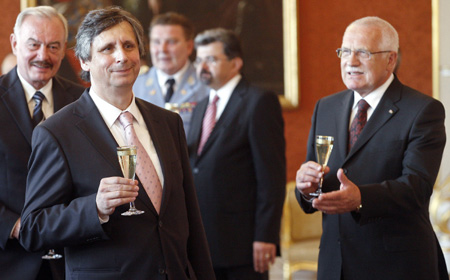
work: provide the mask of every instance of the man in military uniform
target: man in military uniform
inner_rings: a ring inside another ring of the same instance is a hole
[[[194,28],[192,22],[184,16],[180,14],[170,12],[158,16],[153,19],[150,25],[150,50],[153,67],[148,70],[143,70],[135,82],[133,89],[135,96],[159,106],[179,113],[183,121],[186,135],[189,129],[191,114],[198,101],[204,98],[208,95],[209,91],[198,79],[195,72],[195,68],[189,59],[193,49]]]

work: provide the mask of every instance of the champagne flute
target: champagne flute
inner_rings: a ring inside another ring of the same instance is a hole
[[[322,171],[324,170],[327,165],[330,156],[333,148],[334,141],[334,137],[330,136],[326,136],[318,135],[316,137],[316,153],[317,161],[321,166],[322,164]],[[317,191],[309,194],[312,196],[318,197],[321,193],[322,195],[322,190],[323,176],[321,176]]]
[[[42,256],[42,259],[48,260],[61,259],[62,257],[62,255],[56,253],[54,249],[49,249],[48,253],[46,255]]]
[[[122,146],[117,148],[117,152],[118,158],[124,177],[130,179],[134,180],[135,176],[137,147],[135,146]],[[136,209],[134,202],[130,202],[130,207],[128,211],[122,213],[121,215],[126,216],[139,215],[144,213],[144,211]]]

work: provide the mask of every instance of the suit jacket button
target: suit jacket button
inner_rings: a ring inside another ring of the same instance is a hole
[[[199,173],[199,169],[197,168],[193,168],[193,172],[194,174],[198,174]]]
[[[165,274],[165,269],[161,268],[159,268],[159,273],[161,274]]]
[[[343,173],[346,174],[348,173],[348,170],[347,169],[343,169]]]
[[[159,221],[159,227],[162,227],[163,225],[162,221]]]

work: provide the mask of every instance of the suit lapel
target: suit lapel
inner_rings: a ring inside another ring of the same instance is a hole
[[[200,141],[201,136],[203,119],[206,112],[207,107],[209,103],[209,95],[198,103],[194,110],[194,114],[192,115],[191,124],[189,131],[188,140],[188,144],[190,151],[191,156],[193,155],[196,160],[197,158],[197,152]]]
[[[339,108],[335,111],[336,113],[335,118],[336,122],[337,136],[340,141],[334,141],[337,142],[337,149],[339,150],[339,154],[345,158],[347,154],[348,145],[349,123],[349,119],[351,115],[351,112],[354,99],[353,96],[353,91],[347,91],[344,97],[340,101]],[[342,112],[347,112],[343,115]]]
[[[78,129],[80,129],[89,141],[99,153],[113,168],[117,170],[118,174],[122,174],[116,154],[116,148],[118,145],[110,131],[106,125],[100,113],[91,98],[87,89],[74,105],[74,115],[78,116],[80,120],[76,125]]]
[[[153,143],[160,162],[164,178],[163,194],[162,199],[160,211],[160,216],[164,211],[168,202],[166,201],[170,196],[171,188],[171,184],[167,184],[170,180],[170,174],[168,173],[170,161],[173,157],[173,153],[171,144],[173,140],[171,136],[167,134],[167,130],[157,117],[155,117],[155,113],[151,111],[149,107],[143,105],[143,101],[136,99],[136,103],[143,117]],[[157,212],[152,203],[144,189],[142,188],[145,197],[144,202],[152,211],[157,216]]]
[[[22,85],[18,77],[16,67],[13,70],[9,72],[5,78],[11,83],[6,84],[7,90],[1,97],[6,107],[12,116],[16,124],[26,139],[31,145],[31,139],[33,128],[30,114]]]
[[[348,154],[347,159],[355,154],[369,141],[378,130],[382,127],[395,115],[399,108],[394,104],[400,100],[401,88],[401,84],[396,77],[393,82],[386,91],[383,96],[376,108],[371,117],[364,128],[355,144],[352,149]]]

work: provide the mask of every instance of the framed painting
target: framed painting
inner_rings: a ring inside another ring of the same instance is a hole
[[[266,0],[151,0],[144,1],[140,0],[21,0],[21,8],[39,5],[49,5],[53,6],[66,16],[69,26],[69,48],[75,45],[75,37],[79,24],[87,12],[93,9],[114,5],[120,6],[132,13],[140,20],[147,35],[149,24],[153,16],[163,12],[174,11],[184,14],[193,21],[197,32],[210,28],[221,27],[230,29],[237,33],[241,40],[244,56],[244,62],[243,75],[256,85],[279,94],[281,105],[286,109],[298,107],[300,97],[299,88],[297,10],[297,0],[284,0],[280,1]],[[149,66],[151,61],[147,59]]]

